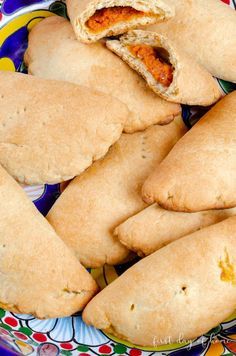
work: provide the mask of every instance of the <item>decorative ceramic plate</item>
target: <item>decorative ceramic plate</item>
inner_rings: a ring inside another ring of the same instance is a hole
[[[236,354],[236,314],[220,325],[203,336],[193,341],[180,339],[180,344],[169,344],[167,340],[163,340],[163,346],[151,348],[139,348],[84,324],[79,313],[69,318],[57,319],[39,320],[29,315],[17,315],[0,309],[0,355],[8,354],[39,355],[37,356],[76,355],[84,356],[93,355],[128,355],[132,356],[147,355],[183,355],[195,356],[204,355],[209,356],[232,355]],[[23,55],[27,45],[28,31],[36,24],[44,18],[55,14],[67,17],[65,2],[48,0],[0,0],[0,70],[8,70],[26,72],[23,62]],[[52,185],[23,187],[42,214],[46,214],[60,194],[63,187],[58,184]],[[107,266],[97,270],[91,270],[92,274],[102,288],[110,283],[127,269],[131,265],[127,264],[114,267]],[[183,106],[183,117],[185,122],[189,127],[193,124],[205,113],[207,109],[191,108]],[[234,84],[223,81],[219,82],[225,94],[236,88]],[[234,0],[224,0],[228,5],[236,9],[236,4]]]

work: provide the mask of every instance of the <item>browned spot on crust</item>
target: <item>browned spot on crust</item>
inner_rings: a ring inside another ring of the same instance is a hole
[[[226,249],[225,251],[225,255],[224,259],[220,260],[219,265],[222,271],[221,274],[221,280],[225,282],[229,282],[233,284],[234,285],[236,285],[236,277],[235,266],[231,263],[229,255]]]

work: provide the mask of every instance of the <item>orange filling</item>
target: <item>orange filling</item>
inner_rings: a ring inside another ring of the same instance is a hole
[[[133,45],[129,46],[129,49],[132,54],[143,62],[149,71],[155,79],[157,81],[166,87],[170,86],[171,83],[173,79],[173,69],[172,65],[168,63],[159,56],[157,50],[151,46],[143,44],[141,45]]]
[[[127,6],[125,7],[116,6],[109,8],[105,8],[98,10],[90,17],[86,23],[86,26],[94,32],[100,32],[104,30],[117,23],[130,20],[134,18],[146,16],[151,16],[150,14],[139,11],[131,7]]]

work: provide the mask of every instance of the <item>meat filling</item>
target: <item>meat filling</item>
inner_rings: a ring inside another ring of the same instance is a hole
[[[172,83],[173,77],[173,66],[162,58],[161,57],[159,53],[158,55],[158,50],[148,45],[143,44],[141,45],[133,45],[129,46],[129,49],[132,54],[143,62],[149,71],[155,79],[158,82],[164,86],[167,87]]]
[[[141,17],[149,15],[150,17],[150,14],[143,12],[137,10],[133,8],[128,6],[124,7],[120,6],[113,6],[115,7],[105,8],[96,11],[93,16],[90,17],[86,23],[87,27],[94,32],[98,33],[120,22],[128,21],[133,19],[134,18]]]

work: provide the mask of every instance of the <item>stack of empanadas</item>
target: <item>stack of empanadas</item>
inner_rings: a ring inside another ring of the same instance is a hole
[[[89,87],[111,95],[126,104],[130,113],[124,125],[124,131],[130,133],[144,129],[153,124],[166,124],[173,120],[174,117],[180,114],[181,110],[180,106],[176,104],[167,102],[156,95],[148,88],[143,80],[138,74],[133,71],[121,60],[106,48],[105,44],[99,42],[88,45],[78,42],[69,21],[57,16],[53,16],[44,20],[33,28],[29,36],[29,45],[25,55],[25,61],[31,74],[48,79],[57,79],[71,82]]]
[[[48,214],[48,220],[68,246],[72,248],[79,259],[86,267],[99,267],[105,264],[119,264],[128,256],[129,252],[113,235],[115,227],[130,217],[146,207],[141,195],[142,184],[157,164],[159,164],[186,131],[185,127],[181,119],[176,119],[171,124],[164,126],[155,125],[144,131],[132,134],[123,134],[116,144],[112,147],[106,156],[94,164],[82,174],[73,180],[59,198]]]
[[[174,211],[167,211],[160,207],[154,205],[147,208],[115,229],[114,233],[122,244],[142,256],[152,254],[133,266],[92,300],[85,309],[83,316],[85,322],[138,345],[147,346],[157,345],[168,336],[171,342],[176,342],[181,334],[182,339],[192,339],[206,332],[231,315],[236,307],[236,216],[236,209],[201,211],[208,209],[223,209],[236,206],[235,194],[236,170],[236,91],[222,100],[185,135],[177,143],[146,181],[143,187],[143,197],[148,204],[155,200],[165,208]]]
[[[216,103],[223,96],[215,76],[236,82],[236,16],[234,11],[218,0],[203,1],[165,0],[67,0],[70,21],[56,16],[45,19],[35,26],[29,36],[29,44],[24,58],[30,75],[1,72],[0,107],[0,165],[0,197],[2,202],[0,224],[0,306],[13,312],[31,313],[40,318],[67,316],[86,307],[83,313],[85,322],[138,345],[155,346],[168,336],[175,343],[180,335],[185,339],[197,337],[228,317],[236,307],[236,131],[236,91],[220,100],[188,133],[181,117],[181,104],[208,106]],[[33,184],[60,183],[68,180],[68,185],[49,212],[46,221],[27,199],[22,189],[8,173],[21,183]],[[149,255],[132,267],[90,301],[99,288],[84,267],[101,267],[105,264],[115,265],[130,260],[135,253],[142,257]],[[230,31],[230,38],[224,39],[221,30]]]

